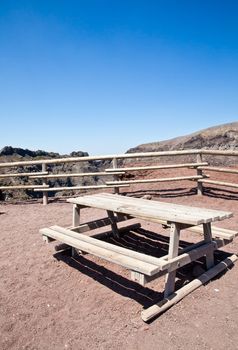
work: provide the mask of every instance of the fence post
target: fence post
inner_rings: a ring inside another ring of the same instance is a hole
[[[112,164],[114,170],[115,169],[118,167],[117,158],[113,158],[112,160]],[[114,194],[119,194],[119,187],[114,187]],[[118,175],[113,175],[113,179],[114,181],[118,181],[119,180]]]
[[[203,186],[202,182],[198,182],[197,180],[197,195],[203,195]],[[201,163],[202,161],[202,153],[198,153],[197,156],[197,163]],[[197,175],[199,176],[203,176],[203,172],[202,169],[198,169],[197,167]]]
[[[47,205],[48,203],[48,193],[49,192],[45,191],[43,193],[43,205]],[[42,163],[42,172],[46,172],[47,170],[46,164],[44,163]],[[44,178],[43,178],[42,183],[43,187],[45,185],[47,185],[47,180]]]

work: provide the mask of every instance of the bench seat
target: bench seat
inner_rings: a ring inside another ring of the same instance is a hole
[[[63,228],[59,226],[50,226],[52,227],[40,229],[40,233],[45,237],[48,237],[52,239],[57,240],[70,246],[83,251],[87,252],[111,262],[118,264],[127,268],[133,271],[139,272],[148,276],[152,276],[162,270],[163,266],[167,265],[167,262],[160,258],[153,257],[111,244],[92,237],[86,236],[82,234],[74,232],[68,229]]]

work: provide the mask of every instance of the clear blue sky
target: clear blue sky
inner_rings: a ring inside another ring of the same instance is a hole
[[[66,153],[76,150],[87,151],[92,154],[121,153],[138,144],[165,139],[189,133],[206,127],[238,120],[238,2],[234,0],[141,1],[119,0],[88,0],[82,1],[62,0],[0,0],[0,113],[1,127],[0,148],[6,145]]]

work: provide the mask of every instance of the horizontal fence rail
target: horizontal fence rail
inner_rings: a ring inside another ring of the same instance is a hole
[[[211,166],[205,159],[207,155],[212,156],[220,156],[231,157],[238,156],[238,151],[208,150],[180,150],[176,151],[132,153],[114,155],[105,155],[80,157],[58,158],[0,163],[0,168],[17,168],[22,172],[4,173],[0,174],[0,191],[19,190],[30,190],[43,193],[43,203],[47,205],[48,199],[48,192],[70,191],[75,190],[79,191],[97,189],[113,188],[115,193],[119,193],[119,188],[128,187],[133,184],[169,182],[180,181],[195,181],[197,184],[197,192],[200,196],[203,192],[203,184],[213,184],[224,187],[231,187],[238,188],[238,183],[234,183],[210,179],[210,175],[204,172],[238,174],[238,169]],[[72,163],[89,162],[92,161],[110,161],[109,165],[105,170],[96,172],[84,172],[86,173],[74,172],[52,173],[48,168],[49,165],[55,165],[67,163]],[[137,161],[148,159],[153,161],[157,157],[171,157],[175,158],[178,156],[192,156],[196,161],[172,164],[158,164],[139,166],[127,166],[119,164],[118,160],[125,160],[130,159]],[[96,185],[58,186],[53,187],[49,185],[51,179],[69,178],[81,178],[84,177],[93,177],[102,178],[103,184]],[[158,175],[154,178],[140,178],[141,172],[179,169],[182,168],[196,170],[194,175],[188,175],[172,177],[158,177]],[[1,179],[10,179],[12,178],[26,178],[27,183],[21,184],[17,184],[1,185]],[[23,168],[28,166],[33,166],[42,167],[37,171],[27,171]],[[132,172],[138,172],[136,180],[125,177]],[[33,181],[40,182],[40,184],[32,184],[27,181]]]

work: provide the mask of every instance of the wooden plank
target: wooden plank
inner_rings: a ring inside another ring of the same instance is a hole
[[[160,165],[147,166],[131,167],[115,168],[111,168],[104,170],[108,173],[118,172],[118,173],[122,171],[125,172],[130,171],[151,170],[171,169],[178,168],[194,168],[202,166],[205,166],[209,163],[205,162],[201,162],[199,163],[190,163],[178,164]]]
[[[166,265],[167,267],[167,262],[160,258],[158,258],[141,253],[122,247],[106,242],[81,234],[72,231],[61,227],[59,226],[51,226],[49,229],[79,240],[83,242],[89,243],[96,246],[107,249],[114,252],[119,253],[123,255],[129,256],[136,259],[141,261],[143,264],[143,262],[148,263],[154,265],[155,271],[156,272],[160,271],[163,266]],[[45,234],[43,233],[45,229],[40,229],[40,233]]]
[[[121,187],[129,187],[129,185],[115,185],[111,186],[107,185],[96,185],[94,186],[78,186],[60,187],[52,187],[47,189],[47,192],[63,191],[70,190],[80,190],[97,189],[101,189],[112,188],[116,186]],[[35,191],[37,192],[41,192],[44,190],[40,189],[38,190]]]
[[[141,316],[143,321],[147,322],[152,319],[158,316],[177,303],[181,300],[186,296],[198,288],[202,285],[206,283],[217,275],[230,267],[237,261],[238,257],[235,254],[227,258],[203,274],[198,278],[194,280],[175,292],[165,299],[154,305],[142,311]]]
[[[153,152],[137,153],[116,154],[110,155],[104,155],[90,156],[78,157],[56,158],[48,159],[44,159],[32,161],[26,161],[10,162],[0,163],[0,168],[7,167],[23,166],[28,165],[45,163],[46,164],[57,164],[61,163],[80,162],[84,162],[94,160],[111,160],[114,158],[120,159],[135,158],[140,158],[164,156],[170,156],[196,154],[201,150],[180,150],[178,151]]]
[[[72,237],[61,232],[48,228],[39,230],[42,235],[48,236],[60,241],[73,247],[87,252],[106,260],[120,265],[132,270],[137,271],[143,273],[147,275],[152,275],[159,270],[158,266],[139,260],[131,256],[128,256],[123,254],[101,246],[95,244],[95,240],[103,244],[103,242],[93,238],[85,236],[83,237],[88,239],[88,241]],[[116,246],[110,245],[115,248]],[[129,250],[119,247],[122,249]]]
[[[45,173],[34,175],[34,173],[33,172],[30,176],[31,179],[42,178],[50,179],[51,178],[58,178],[77,177],[81,177],[100,176],[107,176],[111,175],[106,172],[92,172],[90,173],[65,173],[51,174]],[[117,172],[117,175],[122,175],[126,173],[123,171],[120,172]],[[1,178],[1,174],[0,176]]]
[[[151,200],[149,201],[145,199],[141,198],[137,198],[124,196],[115,196],[111,194],[107,193],[94,194],[93,197],[98,198],[110,198],[110,200],[114,200],[118,203],[123,204],[123,205],[136,203],[137,205],[145,207],[149,206],[150,207],[154,207],[158,210],[162,211],[165,208],[169,210],[183,213],[189,210],[189,212],[197,215],[201,215],[202,217],[207,216],[213,216],[214,218],[221,219],[230,218],[233,214],[229,212],[211,209],[196,207],[170,203]]]
[[[180,228],[178,224],[174,223],[172,224],[171,225],[170,234],[169,249],[168,258],[168,262],[169,264],[169,260],[178,256],[179,241],[180,233]],[[176,270],[172,271],[168,271],[170,272],[166,275],[165,284],[165,289],[164,294],[165,298],[174,292],[175,283],[176,271]]]
[[[207,251],[209,248],[209,244],[205,244],[204,240],[184,248],[179,250],[179,256],[170,260],[170,270],[177,269],[187,264],[200,258],[207,253]],[[167,272],[164,265],[162,270],[152,276],[143,275],[139,276],[140,273],[135,274],[131,273],[131,279],[136,282],[144,286],[148,283],[166,274]],[[213,239],[212,245],[212,249],[215,250],[221,248],[230,243],[231,243],[232,239],[228,240],[229,239]],[[161,258],[167,259],[169,255],[166,255]]]
[[[212,237],[218,237],[224,239],[232,239],[238,236],[238,231],[230,230],[225,229],[217,227],[212,225]],[[187,229],[189,231],[201,234],[203,233],[203,229],[201,226],[197,226],[195,227],[191,227]]]
[[[19,173],[10,173],[0,174],[0,178],[18,177],[30,177],[34,175],[39,175],[41,176],[46,175],[49,173],[47,172],[23,172]]]
[[[157,222],[161,219],[164,220],[191,224],[194,225],[198,225],[202,223],[228,218],[232,216],[232,213],[208,209],[199,208],[181,205],[155,201],[148,201],[148,200],[108,194],[101,194],[68,199],[67,201],[73,203],[80,203],[91,207],[95,207],[107,210],[110,209],[116,212],[123,212],[138,218],[147,219]]]
[[[106,184],[108,185],[112,185],[129,184],[147,183],[166,182],[180,181],[189,180],[198,180],[203,178],[203,176],[199,176],[196,175],[192,176],[183,176],[179,177],[163,178],[145,179],[128,180],[112,181],[106,181]]]
[[[76,227],[69,227],[67,228],[75,232],[82,233],[93,230],[110,225],[110,219],[107,217],[104,218],[92,221],[87,222],[80,225]],[[122,217],[115,217],[115,220],[118,222],[129,220],[128,218]]]
[[[214,180],[204,179],[199,179],[198,182],[209,183],[209,184],[213,184],[221,186],[228,187],[238,188],[238,184],[231,183],[227,182],[223,182]]]
[[[207,150],[203,149],[202,152],[202,154],[219,155],[230,156],[238,156],[238,151],[232,150]]]
[[[119,228],[118,229],[119,234],[121,235],[129,231],[133,231],[138,229],[142,226],[141,225],[140,223],[137,223],[129,225]],[[110,230],[108,231],[91,235],[89,236],[91,237],[99,239],[103,239],[107,237],[112,235],[112,231]]]
[[[7,167],[11,167],[41,164],[43,163],[48,164],[54,164],[75,162],[84,162],[94,160],[111,160],[114,158],[120,159],[137,158],[161,157],[166,156],[191,155],[195,155],[199,153],[206,154],[220,155],[231,156],[238,156],[238,151],[232,151],[210,150],[180,150],[178,151],[169,151],[153,152],[137,153],[133,153],[106,155],[89,156],[81,157],[56,158],[48,159],[44,159],[32,161],[26,161],[10,162],[0,163],[0,168]]]
[[[74,204],[73,207],[73,211],[72,224],[73,228],[78,227],[80,224],[80,205]]]
[[[210,215],[216,218],[226,218],[226,215],[231,213],[223,211],[211,209],[207,209],[190,206],[183,205],[164,202],[152,200],[149,201],[145,199],[141,198],[137,198],[125,196],[115,196],[111,194],[107,193],[94,194],[92,198],[96,198],[100,200],[104,200],[104,198],[112,200],[116,202],[121,205],[125,205],[132,204],[143,207],[152,207],[159,211],[166,210],[179,212],[183,213],[189,210],[190,213],[193,213],[199,216]],[[70,198],[68,201],[71,202]],[[91,197],[91,195],[87,197]],[[88,196],[84,196],[84,198],[86,197]]]
[[[201,182],[197,182],[197,195],[201,196],[203,193],[203,186]],[[197,176],[202,176],[203,178],[203,170],[201,168],[197,168]],[[198,154],[197,155],[197,163],[201,163],[202,161],[202,154],[200,153]]]
[[[224,168],[217,167],[205,166],[199,166],[199,169],[211,171],[217,172],[230,173],[238,174],[238,169]]]
[[[217,251],[217,245],[215,241],[211,241],[213,242],[206,243],[206,242],[202,244],[196,248],[192,248],[187,252],[183,253],[179,255],[175,255],[175,256],[171,258],[168,256],[167,262],[167,266],[165,263],[161,269],[162,271],[166,270],[170,271],[174,271],[181,267],[182,267],[192,262],[197,260],[205,255],[210,253],[211,251],[212,255],[216,249]]]
[[[47,189],[48,189],[49,186],[47,184],[46,186],[40,185],[12,185],[8,186],[0,186],[0,190],[5,190],[22,189],[39,189],[39,191],[43,191]]]
[[[166,212],[158,211],[155,207],[152,213],[151,207],[150,209],[143,207],[143,210],[135,206],[129,205],[120,205],[117,203],[109,200],[108,202],[103,202],[100,200],[92,200],[86,202],[88,206],[106,210],[109,209],[113,210],[114,212],[128,214],[133,216],[133,217],[151,221],[157,223],[158,219],[162,218],[163,219],[171,220],[181,222],[185,222],[190,223],[194,225],[197,225],[204,222],[204,220],[198,220],[185,215],[180,214],[172,213],[168,210]],[[83,202],[80,200],[81,204]]]
[[[117,221],[114,215],[113,211],[107,210],[108,218],[109,218],[112,231],[112,233],[114,238],[118,238],[120,237],[117,225]]]
[[[203,224],[204,238],[205,242],[210,243],[212,242],[212,237],[211,224],[209,223],[205,224]],[[209,269],[214,266],[214,253],[212,249],[211,248],[210,252],[207,252],[206,257],[206,263],[207,269]]]
[[[43,192],[43,205],[47,205],[48,203],[48,192],[44,191]],[[42,164],[42,172],[46,172],[47,168],[47,165],[46,164]],[[47,185],[47,180],[45,179],[42,180],[42,184],[45,188]]]

